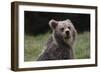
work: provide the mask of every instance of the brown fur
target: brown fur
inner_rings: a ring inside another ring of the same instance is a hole
[[[46,48],[42,53],[38,59],[39,60],[54,60],[69,59],[73,59],[74,58],[73,45],[75,41],[77,32],[76,31],[75,27],[74,26],[70,20],[69,19],[62,21],[56,21],[52,19],[51,21],[50,19],[49,26],[50,26],[52,30],[52,34],[48,41],[46,46],[48,46]]]

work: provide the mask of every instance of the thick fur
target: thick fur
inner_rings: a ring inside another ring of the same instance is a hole
[[[37,60],[39,61],[46,60],[56,60],[69,59],[73,59],[74,57],[73,45],[75,41],[77,32],[76,31],[76,30],[72,23],[69,19],[62,21],[56,21],[52,19],[51,21],[50,19],[49,26],[50,26],[52,30],[52,34],[48,41],[46,45],[46,48],[41,54]]]

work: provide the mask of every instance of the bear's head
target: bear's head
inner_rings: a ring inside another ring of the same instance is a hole
[[[71,45],[73,45],[74,42],[76,37],[76,30],[74,26],[71,21],[72,20],[67,19],[63,21],[57,21],[53,19],[49,21],[49,25],[51,28],[53,32],[53,38],[56,42],[58,45],[58,43],[62,44],[60,43],[65,43]]]

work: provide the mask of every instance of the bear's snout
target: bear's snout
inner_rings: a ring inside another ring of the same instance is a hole
[[[66,35],[68,35],[69,37],[70,33],[69,31],[65,31]]]
[[[69,39],[70,37],[70,30],[68,29],[66,29],[64,33],[65,33],[65,39]]]

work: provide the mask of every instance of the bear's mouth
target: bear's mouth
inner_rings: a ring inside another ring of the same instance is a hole
[[[64,39],[70,39],[70,36],[65,36]]]

